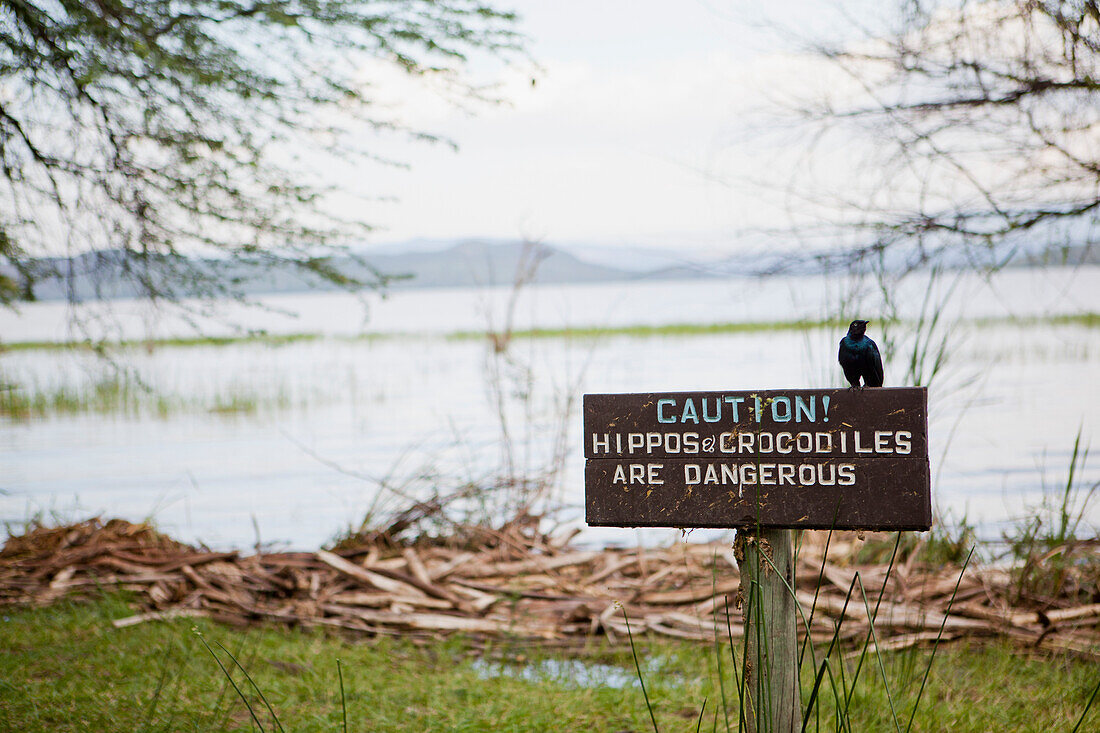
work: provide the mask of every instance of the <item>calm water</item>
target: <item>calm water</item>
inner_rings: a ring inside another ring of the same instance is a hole
[[[169,411],[168,416],[82,415],[0,423],[0,518],[16,522],[41,511],[73,518],[94,513],[155,521],[177,536],[218,546],[247,546],[259,539],[313,548],[362,516],[375,500],[380,482],[408,493],[486,480],[501,463],[501,423],[493,394],[499,384],[517,470],[544,470],[561,434],[571,449],[559,480],[561,497],[578,508],[584,493],[578,415],[567,408],[582,392],[773,388],[840,384],[834,349],[841,334],[830,331],[515,341],[507,359],[496,359],[483,341],[445,339],[442,334],[503,323],[507,289],[406,291],[364,303],[336,294],[281,296],[264,301],[274,310],[232,316],[273,331],[324,333],[332,337],[272,347],[258,343],[133,351],[126,361],[156,392],[195,406],[243,395],[257,404],[255,413],[225,416],[196,408]],[[1096,435],[1100,390],[1100,329],[1033,324],[1028,317],[1100,311],[1100,268],[1005,272],[988,281],[968,276],[958,283],[946,316],[1017,318],[1021,320],[958,327],[952,335],[952,358],[932,386],[930,424],[935,501],[947,515],[980,523],[984,534],[995,537],[1003,523],[1024,514],[1064,477],[1075,434]],[[531,287],[523,293],[515,313],[516,327],[732,322],[822,317],[859,284],[820,277]],[[89,355],[36,350],[0,354],[0,380],[52,389],[94,383],[107,368]],[[64,339],[74,334],[67,305],[44,303],[0,315],[0,332],[5,340]],[[186,334],[171,313],[142,311],[137,303],[123,303],[103,322],[80,313],[87,328],[127,338]],[[895,295],[915,313],[927,285],[915,281]],[[636,542],[635,530],[590,530],[592,540]],[[363,331],[405,334],[381,340],[347,340]],[[877,307],[868,288],[862,317],[873,317]],[[1083,478],[1100,481],[1100,461],[1091,462]],[[887,359],[887,379],[901,371],[897,356]],[[658,540],[668,534],[650,530],[642,538]],[[1100,526],[1100,512],[1091,507],[1090,522]],[[211,320],[204,331],[226,330]],[[579,508],[562,520],[578,522]]]

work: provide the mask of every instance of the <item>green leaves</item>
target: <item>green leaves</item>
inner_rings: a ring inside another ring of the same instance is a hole
[[[187,260],[138,257],[143,252],[176,253],[216,250],[258,274],[278,265],[293,264],[320,282],[355,290],[365,284],[324,265],[326,257],[369,230],[369,221],[337,218],[324,206],[324,180],[308,174],[323,162],[348,166],[389,157],[371,149],[375,130],[431,139],[374,109],[360,70],[375,63],[389,64],[413,75],[442,73],[460,81],[449,88],[475,96],[475,85],[461,81],[466,57],[506,54],[518,45],[513,16],[469,0],[384,0],[368,3],[343,0],[100,0],[96,2],[0,0],[0,84],[10,96],[0,103],[0,226],[15,245],[0,253],[0,303],[25,290],[16,274],[46,268],[35,277],[62,280],[61,263],[30,257],[33,253],[107,251],[141,295],[179,301],[185,294],[211,298],[240,294],[240,279]],[[240,256],[246,243],[265,256]],[[58,224],[66,240],[57,242]]]

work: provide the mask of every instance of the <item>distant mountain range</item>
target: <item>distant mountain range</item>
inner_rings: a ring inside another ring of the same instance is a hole
[[[394,287],[428,288],[435,287],[469,287],[509,285],[515,281],[518,272],[535,264],[532,282],[548,284],[610,281],[632,279],[654,274],[586,261],[563,249],[548,245],[531,245],[529,249],[522,243],[513,241],[465,240],[433,250],[403,250],[388,247],[386,251],[364,251],[358,255],[379,271],[391,275],[409,277],[392,283]]]
[[[533,254],[517,241],[463,240],[432,251],[419,242],[403,251],[396,246],[355,252],[353,256],[334,256],[328,265],[346,277],[373,283],[379,273],[392,278],[388,287],[395,289],[452,287],[456,288],[510,285],[516,280],[518,270],[529,266]],[[85,253],[71,258],[44,258],[37,261],[39,271],[63,273],[42,278],[34,283],[33,294],[37,300],[71,299],[81,300],[135,297],[141,291],[134,282],[135,263],[122,251],[109,250]],[[154,271],[167,273],[160,277],[159,289],[182,297],[188,295],[182,277],[172,278],[172,271],[182,271],[181,264],[214,274],[244,294],[254,294],[335,289],[291,265],[278,265],[261,271],[229,260],[192,258],[182,264],[162,257]],[[530,282],[545,284],[603,282],[642,279],[668,279],[700,276],[706,274],[668,266],[640,270],[590,262],[558,247],[537,245],[538,265]],[[0,268],[0,274],[15,275]]]
[[[741,254],[721,259],[694,260],[677,251],[576,245],[568,248],[542,244],[537,246],[539,263],[530,282],[548,284],[749,276],[774,271],[796,274],[820,273],[824,267],[820,259],[780,252]],[[523,243],[513,240],[469,239],[460,241],[424,240],[359,250],[352,256],[334,257],[329,264],[344,276],[371,282],[376,280],[372,270],[394,278],[388,286],[395,289],[420,288],[510,286],[516,279],[518,270],[529,266],[532,253]],[[36,300],[68,299],[81,300],[134,297],[140,291],[134,284],[133,263],[125,253],[113,249],[65,258],[38,259],[42,271],[66,273],[40,279],[32,288]],[[228,260],[192,258],[183,264],[213,273],[245,294],[254,294],[333,289],[291,266],[284,264],[261,272]],[[1023,266],[1047,264],[1100,264],[1100,248],[1088,245],[1061,250],[1055,259],[1024,253],[1013,263]],[[162,258],[161,289],[181,297],[189,295],[179,278],[172,279],[173,259]],[[0,275],[15,275],[0,266]]]

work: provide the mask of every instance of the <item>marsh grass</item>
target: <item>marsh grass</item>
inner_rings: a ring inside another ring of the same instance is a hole
[[[946,566],[962,566],[973,548],[981,549],[975,528],[965,516],[957,520],[942,516],[936,518],[930,531],[923,533],[905,532],[897,543],[897,562],[911,564],[916,563],[931,567]],[[889,533],[867,533],[856,549],[851,562],[857,565],[871,565],[888,562],[896,541]]]
[[[695,336],[792,331],[804,331],[825,328],[838,328],[841,324],[835,320],[792,320],[787,321],[733,322],[701,324],[695,323],[679,323],[655,325],[634,325],[620,326],[518,329],[511,332],[510,339],[596,339],[610,337],[625,337],[642,338],[676,336]],[[474,331],[459,331],[446,335],[451,340],[468,340],[485,338],[484,332]]]
[[[1097,528],[1093,527],[1084,538],[1080,534],[1087,515],[1100,490],[1100,480],[1083,484],[1081,478],[1087,463],[1089,448],[1083,441],[1082,429],[1078,428],[1063,481],[1049,484],[1044,475],[1042,479],[1042,497],[1038,505],[1032,507],[1003,535],[1009,556],[1015,562],[1016,590],[1019,598],[1042,602],[1055,596],[1064,595],[1083,603],[1096,602],[1094,595],[1100,587],[1100,565],[1097,561],[1097,554],[1088,547],[1098,541]]]
[[[1058,326],[1076,326],[1088,328],[1100,328],[1100,313],[1090,312],[1083,313],[1028,317],[1010,317],[980,318],[973,321],[974,325],[981,327],[988,327],[1009,324],[1025,326],[1045,325]]]
[[[39,342],[0,343],[0,417],[24,420],[55,415],[99,414],[170,416],[175,413],[211,412],[223,415],[249,415],[264,411],[311,405],[315,400],[331,400],[332,396],[304,395],[291,399],[284,386],[266,384],[231,384],[220,387],[221,392],[212,396],[173,392],[143,384],[125,365],[133,363],[136,357],[163,350],[260,345],[276,348],[324,340],[340,343],[410,340],[485,341],[498,363],[496,381],[502,389],[499,394],[522,393],[530,388],[532,370],[517,359],[516,347],[520,342],[555,341],[599,342],[608,339],[690,338],[725,335],[790,332],[810,334],[823,330],[842,331],[846,324],[836,317],[811,320],[759,321],[702,324],[688,323],[546,329],[514,329],[510,322],[483,330],[461,331],[446,334],[376,333],[347,336],[327,336],[315,333],[253,334],[225,337],[202,337],[104,343],[75,342],[65,343]],[[59,381],[42,382],[31,374],[4,373],[4,353],[34,350],[74,350],[96,355],[99,377],[67,376]],[[944,366],[943,341],[921,336],[908,356],[907,370],[923,381]],[[977,327],[1009,326],[1030,327],[1039,324],[1092,327],[1100,326],[1100,314],[1087,313],[1028,319],[998,318],[967,321]],[[935,318],[923,312],[916,322],[884,317],[879,320],[891,333],[943,329]],[[556,401],[567,402],[576,379],[566,378]]]
[[[243,344],[263,344],[278,346],[323,339],[324,335],[317,333],[293,333],[283,334],[249,333],[240,335],[228,336],[165,337],[165,338],[95,342],[87,340],[69,341],[21,341],[0,343],[0,353],[7,351],[48,350],[72,350],[92,352],[108,351],[119,352],[138,350],[150,351],[160,348],[179,348],[236,345]]]
[[[132,350],[152,351],[164,348],[184,348],[257,344],[275,347],[314,341],[363,342],[439,338],[456,341],[486,340],[486,330],[460,330],[437,335],[402,332],[375,332],[352,335],[330,335],[306,332],[283,334],[256,333],[232,336],[205,336],[113,341],[98,343],[86,341],[32,341],[0,342],[0,353],[36,350],[70,350],[116,354]],[[507,334],[510,340],[549,339],[597,339],[607,337],[631,337],[640,338],[774,332],[846,329],[849,322],[839,317],[832,318],[704,323],[642,324],[615,326],[514,329]],[[1075,326],[1100,329],[1100,313],[1081,313],[1031,317],[1001,316],[961,320],[956,324],[984,328],[1007,326]],[[922,311],[915,320],[888,316],[879,319],[879,323],[912,330],[938,324],[935,315]],[[930,353],[926,344],[916,352],[925,360]],[[910,366],[923,367],[923,362]]]
[[[247,415],[270,409],[287,409],[293,404],[286,390],[252,388],[239,384],[227,385],[214,394],[207,396],[167,393],[143,383],[138,377],[127,371],[108,371],[103,375],[78,384],[46,384],[35,382],[20,384],[7,382],[0,373],[0,418],[23,420],[59,415],[117,415],[131,417],[151,416],[166,418],[178,413],[211,413],[225,415]]]
[[[81,386],[65,385],[49,388],[38,385],[25,386],[8,383],[0,394],[0,414],[18,418],[25,418],[55,413],[69,414],[84,412],[95,413],[116,412],[124,414],[138,413],[142,400],[141,391],[133,381],[123,376],[115,375],[101,378]],[[159,409],[167,406],[155,405]]]

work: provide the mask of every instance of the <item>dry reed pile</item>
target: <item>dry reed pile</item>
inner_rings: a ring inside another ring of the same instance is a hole
[[[368,635],[432,636],[450,632],[489,636],[508,635],[568,644],[599,633],[618,641],[629,631],[701,640],[742,634],[737,563],[730,545],[682,543],[669,548],[580,549],[537,533],[532,522],[517,522],[497,531],[483,530],[462,548],[438,543],[401,546],[382,536],[343,543],[332,551],[259,553],[215,552],[179,543],[142,524],[95,519],[64,527],[39,527],[8,539],[0,555],[0,605],[45,605],[64,597],[80,597],[120,588],[132,592],[141,612],[114,622],[116,628],[176,616],[202,616],[237,625],[262,622],[334,627]],[[1021,600],[1012,570],[985,567],[925,567],[913,556],[893,566],[856,564],[857,538],[833,535],[824,560],[825,536],[807,532],[801,542],[796,593],[814,640],[830,640],[841,620],[840,637],[860,645],[868,636],[872,617],[879,648],[898,649],[944,639],[1001,636],[1032,648],[1057,649],[1100,658],[1100,589],[1085,603],[1080,593]],[[1092,543],[1087,552],[1100,553],[1100,544]]]

